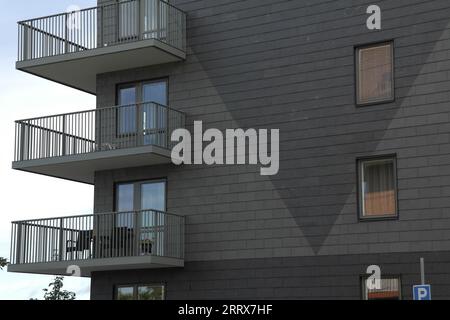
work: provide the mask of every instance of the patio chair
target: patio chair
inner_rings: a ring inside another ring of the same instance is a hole
[[[77,239],[75,240],[67,240],[66,245],[66,259],[68,254],[70,254],[70,258],[73,259],[79,259],[80,255],[80,253],[83,254],[85,250],[86,251],[91,251],[91,245],[93,238],[93,231],[91,230],[80,230],[82,231],[77,231]]]

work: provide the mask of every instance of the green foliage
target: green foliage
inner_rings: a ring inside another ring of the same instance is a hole
[[[8,263],[6,258],[0,257],[0,270],[2,270]]]
[[[163,288],[161,287],[153,287],[155,288],[149,287],[140,287],[138,293],[139,300],[162,300],[163,298]]]
[[[77,295],[73,292],[62,290],[63,286],[63,277],[57,276],[52,283],[48,284],[50,289],[43,289],[44,293],[45,292],[44,296],[44,300],[75,300]]]

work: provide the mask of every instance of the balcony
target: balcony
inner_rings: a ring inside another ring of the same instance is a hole
[[[35,19],[18,22],[18,31],[19,41],[17,69],[81,90],[96,94],[96,78],[98,74],[153,65],[181,61],[186,58],[186,17],[185,13],[164,1],[158,0],[127,0],[104,5],[79,11],[63,13]]]
[[[21,221],[12,223],[11,263],[8,267],[8,272],[32,273],[58,275],[67,275],[67,268],[74,265],[80,267],[82,276],[88,277],[93,271],[121,270],[155,268],[184,267],[184,235],[185,217],[152,210],[139,211],[100,214]]]
[[[174,144],[170,139],[173,130],[185,127],[185,114],[154,102],[145,102],[137,104],[95,109],[91,110],[16,121],[15,126],[15,145],[13,169],[21,170],[84,183],[93,184],[96,171],[172,163],[171,150]]]

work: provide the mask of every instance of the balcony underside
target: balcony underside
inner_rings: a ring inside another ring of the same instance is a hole
[[[57,82],[89,93],[96,94],[96,76],[99,74],[154,65],[180,61],[184,60],[186,56],[185,52],[155,39],[149,39],[140,41],[110,46],[71,53],[17,62],[16,68],[43,78]]]
[[[153,256],[148,255],[144,256],[120,257],[98,259],[50,262],[40,263],[21,264],[9,265],[8,268],[8,272],[40,274],[57,275],[67,275],[67,268],[70,266],[76,266],[80,267],[82,277],[89,277],[92,272],[101,271],[148,269],[179,267],[184,267],[184,260],[176,258]]]
[[[152,145],[138,147],[114,150],[94,152],[90,153],[65,156],[41,159],[13,162],[12,168],[18,170],[50,176],[90,184],[94,184],[95,171],[100,171],[117,169],[133,167],[137,167],[171,163],[171,151],[167,149]]]

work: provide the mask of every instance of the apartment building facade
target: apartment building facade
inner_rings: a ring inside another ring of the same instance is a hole
[[[450,84],[449,33],[450,2],[443,0],[352,0],[174,0],[169,3],[158,0],[99,1],[96,8],[19,22],[19,69],[97,95],[97,107],[89,111],[17,121],[14,169],[95,185],[94,212],[86,216],[62,217],[13,222],[10,271],[47,274],[66,274],[68,266],[78,266],[82,276],[91,277],[91,299],[412,299],[412,286],[420,282],[419,258],[425,258],[427,282],[432,285],[433,298],[450,298]],[[261,176],[258,165],[173,165],[170,158],[171,134],[177,127],[192,130],[194,121],[202,121],[205,128],[275,128],[280,130],[280,171],[274,176]],[[381,30],[367,29],[367,7],[375,4],[381,8]],[[367,268],[374,265],[381,269],[381,288],[366,288]]]

